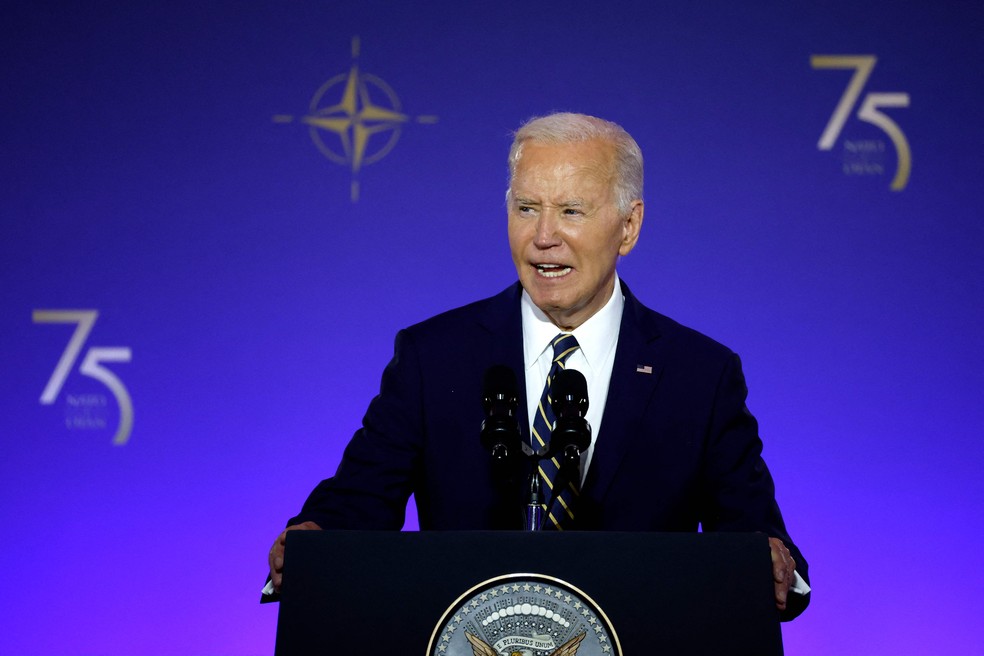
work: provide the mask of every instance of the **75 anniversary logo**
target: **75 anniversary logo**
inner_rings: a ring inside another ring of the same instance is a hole
[[[897,156],[897,169],[891,184],[892,191],[900,191],[907,186],[911,169],[911,154],[907,138],[897,123],[880,109],[887,108],[904,108],[910,105],[909,94],[900,92],[871,92],[861,95],[877,61],[875,55],[812,55],[811,66],[815,69],[846,69],[854,72],[823,132],[818,143],[818,150],[832,150],[853,110],[857,107],[856,117],[861,121],[876,126],[888,136],[894,146]],[[865,143],[854,146],[864,148]]]
[[[98,317],[98,310],[33,310],[32,317],[34,323],[49,324],[75,324],[76,326],[43,391],[39,401],[43,405],[52,405],[58,397],[70,372],[77,362]],[[102,383],[113,395],[119,408],[119,424],[112,442],[119,447],[126,444],[132,431],[133,419],[133,404],[125,385],[104,363],[131,362],[131,349],[127,347],[106,347],[90,346],[82,357],[79,373]]]

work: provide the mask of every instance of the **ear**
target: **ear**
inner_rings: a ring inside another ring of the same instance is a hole
[[[623,237],[619,249],[619,254],[622,256],[629,254],[636,244],[639,237],[643,220],[644,210],[644,202],[640,199],[632,202],[629,213],[623,220]]]

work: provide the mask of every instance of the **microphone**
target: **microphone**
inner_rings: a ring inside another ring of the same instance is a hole
[[[558,492],[570,484],[577,490],[580,486],[580,475],[581,453],[589,447],[591,442],[591,430],[585,416],[588,406],[587,383],[582,373],[572,369],[566,369],[559,372],[554,379],[551,388],[551,404],[556,420],[550,440],[548,457],[556,457],[559,465],[558,472],[548,508],[553,504]]]
[[[561,454],[563,460],[579,459],[581,453],[589,447],[591,442],[591,429],[585,417],[589,404],[587,390],[587,383],[582,373],[572,369],[564,369],[558,373],[553,382],[551,390],[551,405],[557,420],[551,438],[550,447],[551,455]]]
[[[519,394],[516,376],[512,369],[503,365],[496,365],[489,368],[484,375],[482,400],[485,416],[481,426],[481,445],[492,457],[490,474],[498,497],[495,513],[504,526],[512,526],[512,513],[518,510],[511,501],[521,490],[516,486],[522,463],[522,441],[517,415]],[[536,510],[539,511],[539,490],[536,494]],[[530,520],[524,519],[524,525]]]
[[[494,469],[500,478],[509,478],[510,473],[508,465],[517,459],[521,451],[521,442],[519,424],[516,415],[518,407],[518,387],[515,374],[509,367],[502,365],[491,366],[485,373],[483,384],[483,405],[486,417],[481,426],[481,444],[492,456]]]

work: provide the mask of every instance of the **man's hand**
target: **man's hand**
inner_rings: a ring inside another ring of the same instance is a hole
[[[297,525],[290,526],[279,535],[275,541],[268,555],[268,561],[270,569],[271,581],[276,592],[279,593],[282,584],[286,536],[288,531],[297,530],[321,530],[320,526],[313,522],[308,521]]]
[[[778,610],[782,611],[786,609],[787,596],[790,587],[793,582],[796,564],[790,553],[781,540],[770,536],[769,541],[771,553],[775,591],[776,606]]]

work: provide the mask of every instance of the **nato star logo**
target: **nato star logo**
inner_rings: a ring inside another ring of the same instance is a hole
[[[377,162],[386,156],[396,145],[404,125],[412,121],[424,124],[431,124],[437,121],[437,116],[423,115],[412,118],[403,111],[399,98],[390,86],[378,77],[361,71],[357,62],[360,47],[358,36],[352,39],[353,62],[349,71],[332,77],[316,91],[310,102],[307,114],[295,119],[307,126],[313,143],[323,155],[333,162],[348,167],[351,173],[351,201],[357,201],[360,193],[358,174],[364,166]],[[273,116],[274,123],[293,123],[295,116],[282,114]]]

